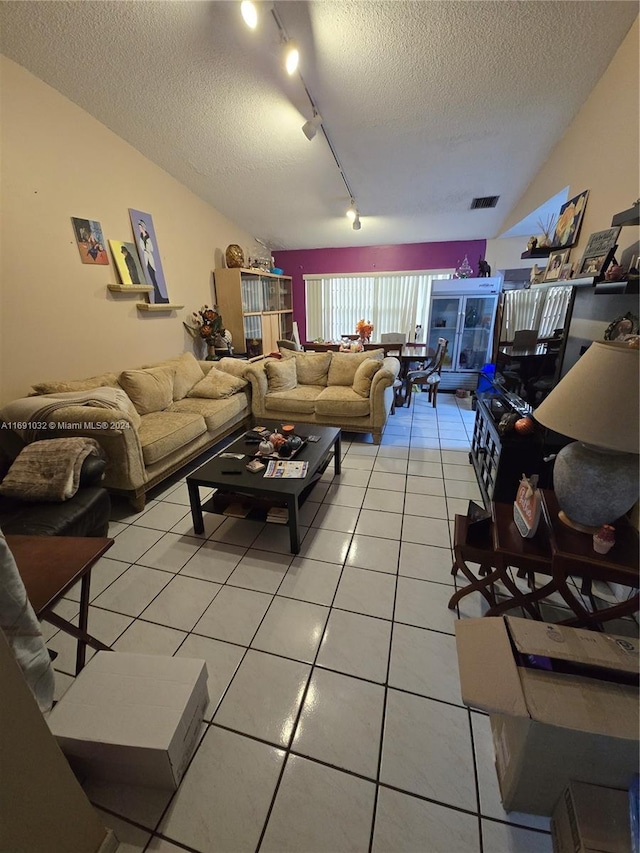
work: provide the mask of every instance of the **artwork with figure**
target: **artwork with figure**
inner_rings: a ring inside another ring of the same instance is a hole
[[[149,300],[152,304],[169,303],[168,292],[160,258],[156,236],[151,215],[135,209],[129,209],[129,213],[133,230],[135,237],[138,256],[142,267],[146,283],[153,287],[153,291],[149,293]]]
[[[105,243],[100,223],[96,221],[80,218],[72,217],[72,222],[76,239],[82,262],[82,263],[96,265],[108,265],[109,261],[105,246]]]
[[[139,261],[136,247],[133,243],[114,240],[109,240],[109,245],[122,285],[143,285],[147,283]]]

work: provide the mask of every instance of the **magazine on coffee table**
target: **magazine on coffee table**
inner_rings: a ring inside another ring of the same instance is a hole
[[[267,468],[263,476],[266,478],[304,478],[308,470],[309,461],[298,461],[272,460],[268,462]]]

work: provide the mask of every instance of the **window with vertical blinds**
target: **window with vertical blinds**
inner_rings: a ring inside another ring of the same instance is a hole
[[[537,330],[539,338],[550,337],[555,329],[564,327],[565,318],[571,295],[572,289],[571,285],[557,285],[548,287],[536,286],[526,290],[516,290],[504,292],[504,302],[503,323],[501,337],[504,341],[512,341],[516,330],[533,329]]]
[[[374,328],[374,338],[378,339],[381,334],[398,332],[405,334],[408,341],[413,339],[416,323],[422,323],[427,315],[433,280],[450,277],[451,271],[395,272],[322,276],[305,276],[307,340],[321,339],[326,341],[339,340],[342,336],[355,333],[356,324],[360,318],[372,321]]]

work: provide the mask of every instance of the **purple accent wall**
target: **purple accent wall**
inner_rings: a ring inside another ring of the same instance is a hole
[[[472,268],[476,271],[479,258],[485,258],[486,239],[465,241],[422,243],[381,246],[334,248],[277,251],[273,253],[276,265],[293,278],[293,295],[294,319],[298,324],[301,341],[306,341],[306,311],[304,282],[302,276],[306,274],[322,273],[329,274],[379,272],[457,268],[466,254]]]

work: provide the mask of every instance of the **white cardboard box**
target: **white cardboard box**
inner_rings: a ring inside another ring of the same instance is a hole
[[[62,750],[75,768],[89,777],[154,787],[176,789],[196,746],[204,712],[208,701],[206,664],[203,660],[101,651],[97,653],[50,713],[48,723]]]
[[[455,628],[463,703],[489,712],[502,802],[506,810],[550,815],[560,795],[571,780],[617,788],[627,788],[639,764],[638,697],[639,643],[636,638],[613,636],[586,630],[508,616],[457,621]]]

